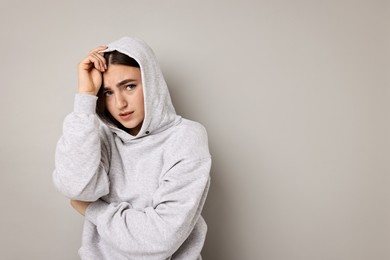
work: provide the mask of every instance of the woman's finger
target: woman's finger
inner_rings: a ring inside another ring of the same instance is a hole
[[[103,64],[105,68],[106,69],[107,69],[107,65],[106,60],[104,57],[105,52],[99,52],[108,48],[108,46],[102,46],[101,45],[102,49],[99,48],[96,52],[96,54],[98,54],[102,59],[104,64]]]
[[[99,59],[95,56],[91,54],[89,55],[88,55],[83,63],[88,65],[89,64],[93,64],[92,67],[96,68],[96,69],[101,71],[102,70],[101,67]]]
[[[101,71],[103,71],[103,66],[104,68],[103,61],[97,56],[100,56],[95,53],[92,53],[88,55],[89,58],[93,63],[95,67],[95,68]]]
[[[103,53],[93,52],[95,53],[90,53],[100,59],[103,63],[104,65],[106,63],[106,59],[104,57],[104,53]]]
[[[86,61],[95,64],[93,65],[94,67],[102,72],[107,68],[106,62],[104,56],[99,54],[98,51],[104,50],[104,49],[108,48],[108,46],[102,45],[103,46],[99,46],[90,51],[87,57],[85,58],[89,61]]]
[[[98,60],[100,69],[101,71],[105,71],[104,70],[106,66],[106,64],[105,66],[106,62],[104,58],[105,57],[103,57],[100,55],[96,53],[91,53],[90,55],[94,57]]]
[[[103,65],[106,70],[107,68],[107,62],[105,57],[104,56],[105,52],[97,52],[98,56],[100,56],[103,62]]]
[[[93,63],[95,68],[101,71],[102,70],[100,66],[99,60],[96,58],[92,56],[91,59],[91,60]]]

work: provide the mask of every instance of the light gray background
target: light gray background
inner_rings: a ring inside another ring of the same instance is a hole
[[[71,208],[68,201],[54,189],[51,176],[54,165],[54,149],[61,132],[63,118],[72,110],[74,95],[77,89],[77,63],[93,48],[127,35],[141,36],[154,49],[165,75],[177,113],[185,117],[203,123],[208,131],[213,162],[211,188],[203,214],[210,228],[202,255],[205,260],[372,260],[390,260],[390,202],[389,47],[390,1],[308,1],[205,1],[181,1],[175,0],[153,1],[102,1],[98,0],[66,1],[2,1],[0,5],[1,50],[0,61],[1,164],[0,185],[0,259],[76,260],[81,238],[82,218]]]

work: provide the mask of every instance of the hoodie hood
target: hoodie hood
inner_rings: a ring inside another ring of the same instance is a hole
[[[167,86],[153,50],[142,40],[138,38],[126,36],[119,39],[108,44],[108,48],[99,52],[110,52],[115,50],[129,56],[137,61],[140,66],[144,99],[144,118],[142,126],[138,134],[134,136],[120,129],[108,118],[100,116],[99,117],[124,143],[134,139],[160,132],[176,124],[180,117],[176,113],[171,100]]]

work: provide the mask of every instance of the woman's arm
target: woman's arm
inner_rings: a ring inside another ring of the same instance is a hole
[[[66,117],[63,124],[63,134],[57,143],[55,155],[55,169],[53,173],[54,184],[59,191],[69,198],[86,201],[94,201],[109,193],[109,180],[107,175],[109,164],[109,150],[103,130],[95,111],[98,91],[102,83],[102,73],[105,69],[105,61],[103,56],[97,52],[106,48],[106,46],[101,46],[91,51],[88,56],[81,61],[78,66],[78,82],[79,80],[78,93],[75,97],[73,112]]]
[[[73,208],[79,213],[84,216],[85,216],[85,213],[86,209],[92,202],[81,201],[77,200],[70,200],[70,202]]]
[[[130,204],[125,202],[109,204],[101,200],[92,203],[86,208],[85,217],[97,226],[98,231],[103,240],[119,251],[123,252],[132,259],[141,259],[143,255],[147,254],[155,256],[155,259],[165,259],[172,255],[182,244],[192,231],[201,213],[208,191],[210,183],[209,173],[211,165],[211,157],[195,160],[181,161],[174,165],[164,176],[160,183],[160,185],[153,197],[152,206],[141,210],[132,208]]]
[[[56,187],[61,193],[71,199],[86,201],[95,201],[109,192],[109,180],[108,176],[109,162],[109,146],[105,139],[107,139],[95,111],[97,97],[89,94],[76,94],[75,98],[74,111],[65,118],[63,125],[63,134],[60,138],[57,144],[55,154],[55,169],[53,173],[53,180]]]

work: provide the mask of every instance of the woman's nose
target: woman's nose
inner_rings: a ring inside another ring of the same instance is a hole
[[[116,97],[116,104],[119,109],[121,109],[127,106],[127,102],[125,98],[120,94],[117,94]]]

